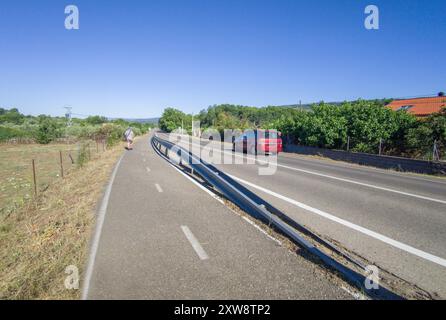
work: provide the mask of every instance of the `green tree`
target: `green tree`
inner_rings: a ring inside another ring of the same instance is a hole
[[[347,135],[347,120],[342,115],[342,110],[338,107],[322,103],[313,107],[313,113],[309,114],[309,116],[303,119],[297,131],[301,140],[307,145],[328,148],[340,148],[346,139]]]
[[[2,109],[2,113],[0,113],[0,122],[1,124],[6,123],[17,124],[21,124],[25,121],[25,116],[18,111],[18,109],[14,108],[9,110]]]
[[[49,117],[43,116],[39,116],[39,125],[38,127],[36,139],[38,143],[43,144],[47,144],[54,140],[58,135],[57,132],[57,126],[54,120],[53,120]]]
[[[179,110],[172,108],[168,108],[166,109],[165,109],[161,118],[159,121],[160,128],[165,131],[167,132],[171,132],[178,128],[182,126],[182,123],[187,124],[184,122],[186,117],[185,113],[184,113]]]
[[[414,156],[432,158],[433,144],[436,141],[441,153],[444,155],[446,154],[446,109],[441,112],[431,115],[426,119],[421,121],[419,125],[409,130],[407,137],[408,148]]]

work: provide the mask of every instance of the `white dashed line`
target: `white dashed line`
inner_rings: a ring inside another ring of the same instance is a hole
[[[150,173],[151,171],[152,170],[148,167],[146,167],[147,172]]]
[[[155,184],[155,186],[159,193],[162,193],[163,191],[163,190],[159,184]]]
[[[179,173],[181,174],[186,178],[197,186],[201,189],[207,193],[216,200],[222,204],[224,204],[223,200],[218,196],[214,193],[199,183],[183,172],[174,165],[170,159],[167,159],[168,164]],[[155,148],[154,147],[155,152],[157,152],[161,157],[166,158]]]
[[[181,228],[189,242],[190,242],[193,248],[201,260],[205,260],[209,259],[209,257],[196,238],[187,226],[181,226]]]

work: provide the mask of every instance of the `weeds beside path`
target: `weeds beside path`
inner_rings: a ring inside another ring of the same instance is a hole
[[[96,206],[117,160],[123,152],[123,145],[121,144],[102,153],[95,159],[86,163],[82,168],[77,168],[71,171],[62,179],[58,179],[36,198],[26,202],[10,214],[0,217],[0,299],[79,299],[81,290],[69,290],[65,288],[64,282],[68,274],[64,273],[67,266],[77,266],[81,280],[88,251],[88,243],[94,224]]]

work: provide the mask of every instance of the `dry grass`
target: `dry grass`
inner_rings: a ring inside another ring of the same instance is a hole
[[[48,186],[61,176],[60,161],[60,152],[62,152],[62,159],[64,174],[66,174],[75,167],[71,159],[76,160],[79,149],[79,144],[51,144],[47,145],[31,144],[20,144],[18,145],[0,145],[0,216],[11,213],[20,207],[34,196],[32,161],[34,158],[36,168],[37,188],[39,192],[46,190]],[[90,150],[90,154],[93,159],[102,152],[102,148],[96,149],[95,143],[91,141]]]
[[[55,179],[37,198],[22,202],[9,212],[0,216],[0,299],[77,299],[80,295],[79,290],[67,290],[64,285],[64,281],[67,276],[64,269],[71,264],[78,267],[82,280],[82,272],[87,254],[87,245],[91,233],[96,205],[116,161],[123,151],[122,145],[102,153],[98,153],[92,161],[86,163],[83,168],[72,168],[64,178]],[[11,166],[19,166],[20,160],[18,159]],[[33,148],[37,146],[20,146],[20,148]],[[2,167],[5,155],[2,148]],[[29,149],[21,152],[31,152]],[[7,149],[5,153],[12,152]]]

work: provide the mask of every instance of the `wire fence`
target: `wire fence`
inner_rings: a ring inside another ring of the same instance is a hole
[[[446,148],[437,141],[424,141],[424,145],[419,145],[418,150],[410,149],[404,151],[406,148],[403,141],[394,140],[390,141],[384,139],[380,139],[373,143],[352,138],[348,136],[345,140],[339,143],[334,147],[327,147],[305,144],[293,135],[288,134],[283,137],[284,145],[298,145],[308,147],[318,147],[324,149],[371,154],[376,155],[397,157],[410,159],[440,162],[446,162]]]
[[[107,149],[105,141],[92,141],[81,141],[74,143],[56,143],[47,145],[29,144],[6,144],[0,145],[0,213],[11,210],[25,201],[31,199],[47,189],[55,180],[64,178],[71,174],[75,169],[83,166],[86,162],[97,159]]]
[[[405,153],[400,151],[402,147],[398,148],[398,141],[393,141],[389,142],[384,139],[380,139],[376,144],[374,150],[369,148],[363,153],[368,153],[385,156],[392,156],[413,159],[429,161],[443,161],[446,157],[446,150],[441,149],[438,142],[434,140],[433,142],[426,141],[424,146],[420,146],[419,152]],[[346,143],[342,146],[342,150],[349,151],[353,150],[360,152],[362,150],[356,150],[362,143],[361,141],[356,141],[347,136]],[[400,146],[404,143],[400,142]]]

